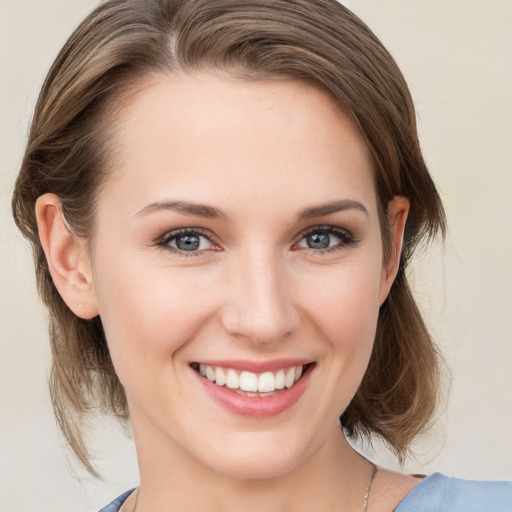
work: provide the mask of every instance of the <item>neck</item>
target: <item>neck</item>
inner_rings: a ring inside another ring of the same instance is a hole
[[[363,505],[363,498],[372,469],[368,462],[351,448],[338,427],[334,426],[325,444],[312,455],[272,477],[241,477],[216,471],[184,452],[167,438],[164,443],[154,431],[151,435],[139,436],[138,431],[147,433],[146,429],[138,429],[134,423],[134,433],[137,447],[141,480],[137,500],[136,512],[160,512],[188,510],[207,510],[211,512],[260,512],[264,510],[278,510],[282,512],[304,512],[314,510],[318,512],[361,512]]]

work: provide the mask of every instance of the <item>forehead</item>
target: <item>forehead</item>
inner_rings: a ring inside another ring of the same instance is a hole
[[[339,193],[374,195],[371,158],[367,147],[355,123],[326,93],[310,85],[298,81],[280,80],[250,82],[228,77],[220,78],[207,73],[192,75],[158,75],[121,107],[114,131],[114,171],[111,182],[115,187],[106,185],[107,192],[131,193],[133,208],[150,199],[157,200],[168,195],[192,196],[179,198],[214,203],[234,194],[261,195],[261,200],[275,200],[286,195],[303,202],[328,199],[329,191],[335,196]]]

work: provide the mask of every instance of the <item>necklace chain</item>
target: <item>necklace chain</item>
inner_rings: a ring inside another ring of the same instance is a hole
[[[372,463],[372,472],[365,491],[363,501],[363,512],[367,512],[368,504],[368,502],[371,490],[374,479],[377,472],[377,467],[376,465]]]

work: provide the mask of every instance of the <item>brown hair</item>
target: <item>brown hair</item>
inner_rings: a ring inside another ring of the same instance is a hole
[[[52,65],[38,99],[26,151],[13,195],[14,220],[33,246],[39,291],[50,312],[50,335],[53,358],[50,387],[57,420],[74,453],[90,472],[95,473],[81,432],[82,420],[95,409],[127,419],[128,413],[125,395],[111,361],[100,318],[82,320],[69,310],[54,286],[38,236],[34,207],[37,198],[48,191],[59,196],[66,220],[76,236],[91,238],[97,190],[107,175],[110,154],[106,122],[124,97],[151,73],[207,69],[224,72],[249,80],[294,79],[316,85],[332,96],[357,123],[372,154],[385,256],[389,255],[390,239],[385,206],[396,196],[406,196],[411,203],[399,273],[380,312],[374,350],[359,390],[340,420],[349,436],[379,434],[402,461],[414,437],[424,429],[434,413],[439,389],[439,355],[418,310],[407,283],[405,268],[418,244],[445,230],[445,220],[442,205],[421,153],[417,135],[413,102],[403,77],[394,60],[366,25],[336,0],[108,0],[97,7],[73,33]]]

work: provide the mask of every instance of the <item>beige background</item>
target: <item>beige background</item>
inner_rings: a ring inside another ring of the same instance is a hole
[[[453,371],[449,402],[437,425],[418,446],[419,457],[408,464],[405,470],[426,472],[441,471],[466,478],[512,479],[512,336],[509,328],[512,315],[512,199],[512,128],[512,29],[512,2],[508,0],[352,0],[347,4],[369,24],[395,56],[409,82],[417,106],[420,134],[427,160],[444,199],[450,223],[447,245],[426,253],[415,267],[414,282],[422,307]],[[10,219],[10,195],[20,158],[34,101],[52,59],[78,21],[96,4],[96,0],[0,0],[0,55],[1,77],[0,102],[0,400],[0,509],[25,512],[94,511],[138,480],[132,444],[115,424],[103,423],[90,434],[104,482],[95,482],[65,457],[52,415],[46,383],[50,363],[44,311],[37,301],[29,251]],[[391,460],[380,448],[375,460]]]

